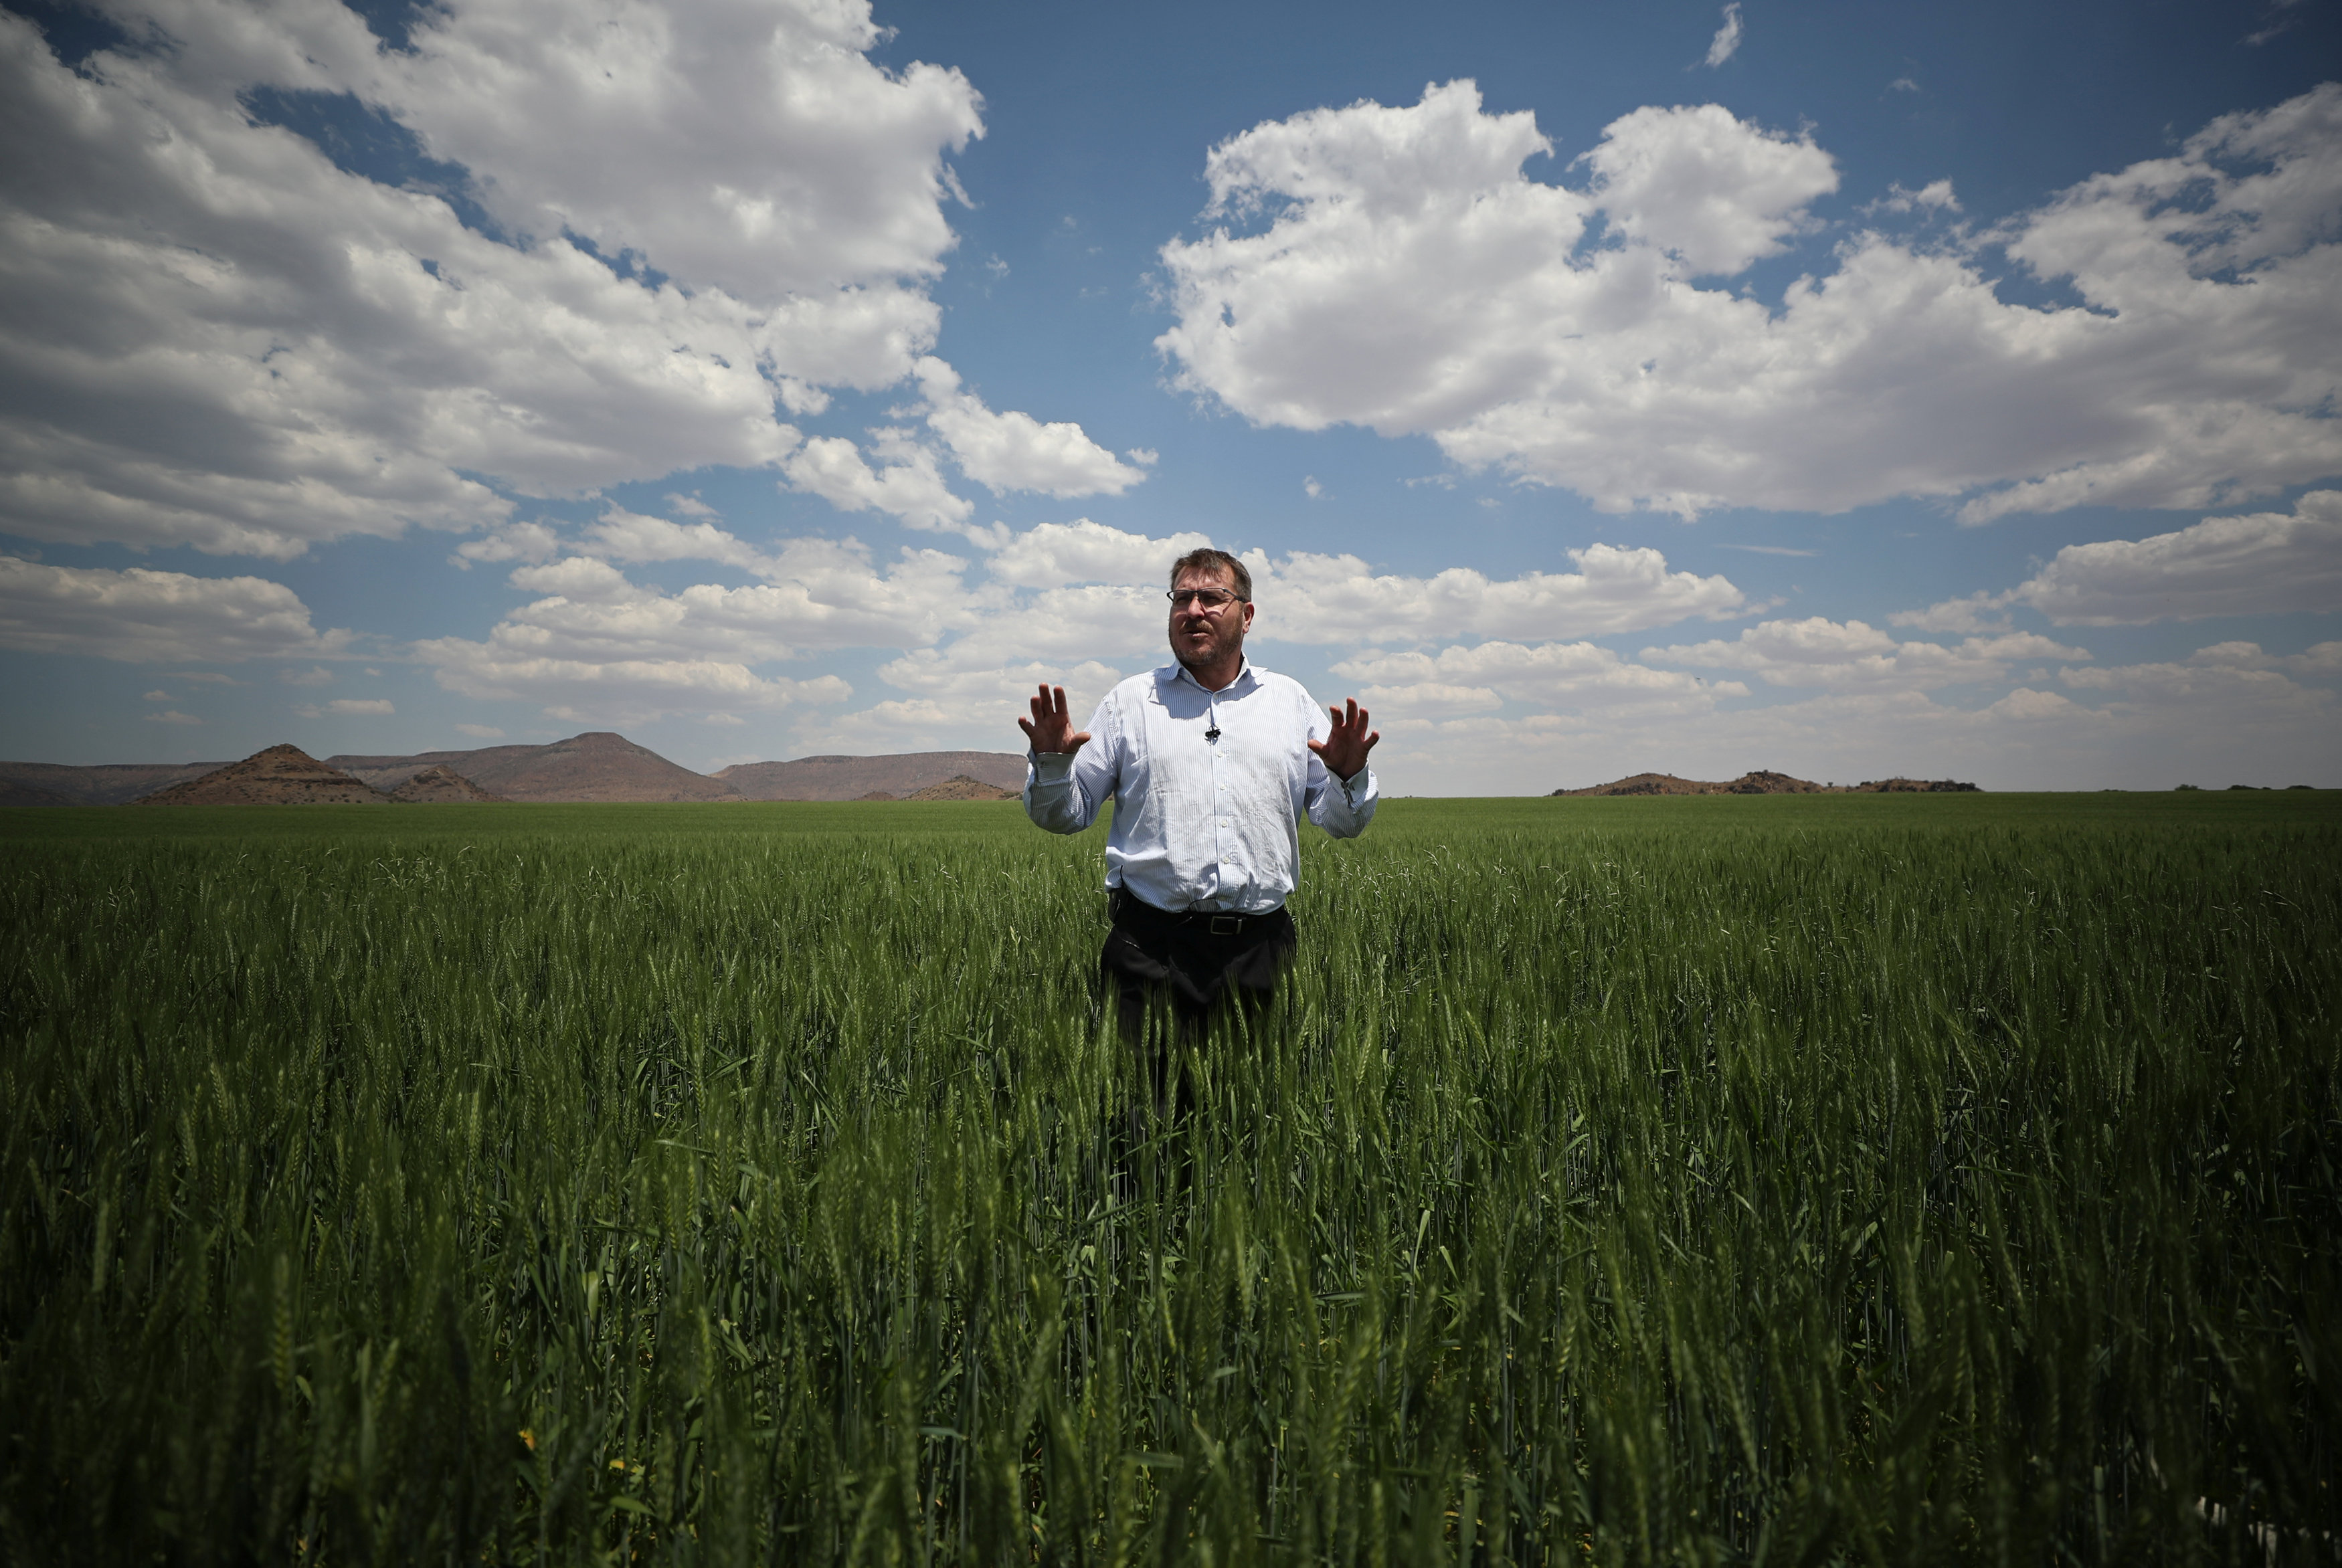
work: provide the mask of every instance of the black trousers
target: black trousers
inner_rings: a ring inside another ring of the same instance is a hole
[[[1145,1033],[1149,1012],[1166,1012],[1182,1037],[1199,1034],[1214,1014],[1225,1009],[1256,1012],[1269,1000],[1297,944],[1294,921],[1284,909],[1264,915],[1231,916],[1163,912],[1118,889],[1109,895],[1113,924],[1100,954],[1101,977],[1125,1037],[1135,1041]]]
[[[1294,921],[1283,909],[1262,916],[1216,917],[1202,914],[1173,914],[1116,889],[1110,894],[1111,927],[1098,963],[1104,999],[1115,1011],[1119,1034],[1133,1055],[1142,1088],[1106,1136],[1118,1171],[1130,1153],[1151,1141],[1150,1124],[1177,1126],[1193,1112],[1196,1088],[1184,1064],[1182,1048],[1201,1043],[1213,1018],[1235,1013],[1255,1017],[1265,1009],[1297,945]]]

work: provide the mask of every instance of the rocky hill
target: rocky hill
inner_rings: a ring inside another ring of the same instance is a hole
[[[135,804],[155,805],[388,804],[389,796],[286,744],[273,746],[239,762],[141,797]]]
[[[910,801],[990,801],[1016,799],[1021,796],[1021,777],[1018,789],[1004,788],[965,774],[960,774],[948,779],[926,785],[902,798]]]
[[[1730,781],[1716,782],[1691,780],[1666,774],[1643,773],[1610,783],[1580,789],[1553,791],[1554,795],[1595,796],[1808,794],[1831,793],[1828,786],[1768,770],[1756,770]]]
[[[937,752],[872,756],[816,755],[798,759],[734,764],[711,775],[751,800],[843,801],[871,798],[875,794],[906,799],[928,787],[960,776],[1013,793],[1021,791],[1027,764],[1024,754],[976,752]]]
[[[1897,776],[1890,779],[1867,782],[1852,786],[1853,792],[1860,793],[1980,793],[1980,787],[1975,784],[1950,780],[1924,781]]]
[[[388,793],[392,801],[409,804],[499,803],[505,798],[483,789],[442,763],[432,765],[398,784]]]

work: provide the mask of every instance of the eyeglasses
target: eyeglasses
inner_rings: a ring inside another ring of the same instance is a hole
[[[1210,588],[1167,591],[1166,597],[1176,610],[1192,602],[1200,609],[1207,613],[1217,613],[1237,599],[1238,595],[1223,589]]]

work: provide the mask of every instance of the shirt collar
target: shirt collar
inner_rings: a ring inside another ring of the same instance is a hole
[[[1237,675],[1225,687],[1216,692],[1206,692],[1206,696],[1219,696],[1232,694],[1254,678],[1257,672],[1250,657],[1239,651],[1240,664]],[[1174,682],[1184,681],[1199,691],[1205,690],[1184,664],[1176,660],[1169,668],[1170,677]]]

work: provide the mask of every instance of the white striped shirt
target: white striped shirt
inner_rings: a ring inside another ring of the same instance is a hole
[[[1106,799],[1116,802],[1106,849],[1106,882],[1160,909],[1264,914],[1280,907],[1297,884],[1298,820],[1305,815],[1335,837],[1356,837],[1374,816],[1377,786],[1369,767],[1346,781],[1334,779],[1306,743],[1330,736],[1328,715],[1298,683],[1246,663],[1234,683],[1209,693],[1176,663],[1121,682],[1100,704],[1086,726],[1092,737],[1076,754],[1030,754],[1024,799],[1028,816],[1045,829],[1066,834],[1088,828]]]

